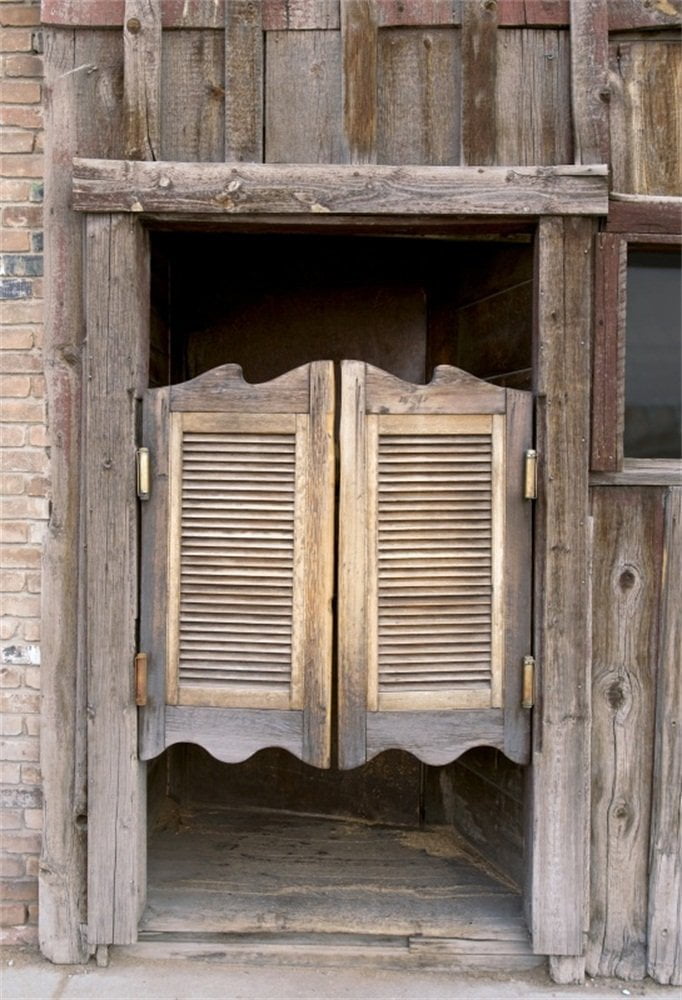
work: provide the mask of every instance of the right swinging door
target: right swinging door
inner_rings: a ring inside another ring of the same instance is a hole
[[[532,394],[499,387],[448,366],[437,367],[429,385],[414,385],[360,361],[345,361],[341,367],[338,623],[338,750],[340,768],[355,768],[387,748],[405,749],[427,764],[443,765],[477,744],[498,747],[514,762],[528,763],[530,748],[530,710],[522,706],[524,660],[531,652],[532,504],[525,497],[525,452],[532,447]]]

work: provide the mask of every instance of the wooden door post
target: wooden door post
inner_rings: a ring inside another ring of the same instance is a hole
[[[539,492],[536,517],[535,651],[540,675],[534,727],[532,833],[532,931],[534,952],[550,955],[552,974],[559,981],[580,979],[584,972],[589,836],[589,665],[590,659],[588,482],[589,378],[594,224],[588,219],[545,217],[539,223],[536,286],[536,354],[537,444],[539,455]]]
[[[87,335],[85,367],[84,426],[85,578],[88,614],[86,645],[88,741],[88,942],[91,950],[100,945],[135,942],[140,904],[144,891],[144,768],[137,761],[137,716],[133,686],[133,661],[136,650],[137,584],[137,527],[135,455],[138,402],[146,383],[149,277],[147,234],[134,217],[122,215],[98,215],[87,219],[85,254]]]

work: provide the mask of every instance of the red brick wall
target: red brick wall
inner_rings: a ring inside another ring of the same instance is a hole
[[[43,196],[42,69],[39,0],[0,0],[0,209],[0,454],[2,479],[0,490],[0,800],[2,835],[0,845],[0,943],[34,942],[37,938],[37,872],[42,820],[38,738],[40,670],[39,640],[40,560],[48,508],[47,455],[45,444],[45,413],[41,350],[42,322],[42,200]]]

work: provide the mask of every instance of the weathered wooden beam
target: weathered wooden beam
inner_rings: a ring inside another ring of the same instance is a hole
[[[126,0],[124,30],[124,116],[126,128],[126,154],[129,159],[155,160],[160,158],[161,53],[161,0]]]
[[[617,234],[603,233],[597,237],[597,253],[595,265],[595,317],[593,358],[592,405],[591,469],[601,471],[619,471],[623,458],[625,315],[625,292],[627,249],[625,241]]]
[[[682,486],[682,459],[624,459],[622,470],[618,472],[593,472],[590,476],[590,486]]]
[[[88,701],[88,940],[90,947],[136,941],[139,898],[145,891],[140,865],[146,856],[137,831],[144,831],[144,803],[140,781],[144,773],[137,760],[137,725],[132,666],[136,649],[137,586],[137,507],[134,463],[138,401],[146,382],[149,279],[147,234],[134,217],[101,215],[87,219],[86,241],[87,376],[85,380],[85,454],[83,484],[86,500],[85,529],[86,554]]]
[[[41,19],[44,24],[53,26],[118,28],[122,27],[126,20],[125,8],[126,0],[42,0]],[[226,0],[183,0],[163,0],[161,7],[162,24],[164,28],[174,29],[181,28],[222,28],[224,23]]]
[[[42,954],[54,963],[74,963],[88,960],[87,944],[81,932],[86,916],[86,869],[84,829],[80,819],[86,812],[86,763],[83,755],[85,716],[79,647],[79,551],[81,428],[80,402],[82,387],[81,364],[83,333],[83,313],[80,286],[82,221],[69,210],[70,159],[78,150],[76,105],[83,100],[94,66],[75,64],[74,32],[48,32],[45,46],[46,158],[47,162],[45,216],[52,221],[45,231],[46,259],[44,353],[51,461],[51,509],[45,541],[42,572],[42,631],[41,656],[42,733],[40,742],[43,795],[48,805],[45,815],[39,876],[39,937]]]
[[[264,154],[263,146],[264,62],[262,14],[262,5],[248,0],[230,0],[225,13],[225,159],[241,162],[262,162]]]
[[[682,618],[680,614],[682,593],[682,486],[667,491],[666,504],[663,561],[662,598],[660,622],[656,711],[652,814],[649,861],[649,895],[647,972],[656,982],[679,986],[682,982],[682,916],[680,908],[682,893],[682,831],[680,813],[680,801],[682,797],[682,673],[679,668],[679,652],[682,647]]]
[[[607,0],[571,0],[571,76],[575,158],[577,163],[609,162],[608,71],[609,65]]]
[[[589,439],[589,379],[592,312],[592,279],[594,228],[592,220],[547,218],[539,223],[536,304],[536,338],[537,448],[540,457],[536,517],[535,648],[539,677],[534,726],[532,844],[532,933],[534,952],[557,956],[582,956],[587,919],[589,820],[589,596],[588,457],[584,443]]]
[[[658,623],[664,509],[662,488],[595,489],[591,500],[594,520],[592,704],[591,911],[586,970],[592,975],[614,976],[626,979],[642,979],[646,973],[648,866],[656,686]]]
[[[679,27],[682,20],[682,0],[630,0],[619,0],[609,3],[609,31],[615,32],[633,30],[662,29],[670,27]]]
[[[606,166],[507,167],[479,168],[320,165],[190,164],[75,159],[74,164],[73,208],[93,212],[125,212],[200,213],[228,216],[263,213],[380,215],[389,213],[411,215],[598,215],[607,212]]]
[[[635,234],[682,234],[682,198],[672,197],[653,197],[633,195],[616,195],[612,192],[609,204],[609,213],[606,225],[607,232]]]

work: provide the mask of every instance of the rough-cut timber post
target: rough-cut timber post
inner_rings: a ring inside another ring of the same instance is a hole
[[[590,220],[547,218],[540,220],[537,282],[536,389],[538,398],[537,437],[540,463],[536,529],[535,648],[539,671],[539,692],[534,729],[534,777],[532,933],[534,951],[552,956],[551,971],[556,981],[576,981],[584,974],[589,832],[589,569],[588,490],[589,378],[592,270],[594,227]]]
[[[137,506],[135,482],[135,459],[137,408],[146,380],[149,274],[147,234],[132,215],[100,215],[86,220],[86,308],[87,330],[84,454],[86,577],[88,609],[87,651],[88,781],[88,937],[90,948],[136,941],[140,902],[144,892],[144,799],[142,792],[144,770],[137,761],[137,719],[133,680],[137,608]]]
[[[682,982],[682,918],[680,901],[682,894],[682,835],[680,802],[682,798],[682,673],[679,668],[679,652],[682,645],[682,618],[679,605],[682,585],[682,487],[675,487],[667,493],[662,586],[663,594],[659,640],[659,668],[655,733],[655,747],[651,835],[648,931],[648,974],[658,982],[679,986]]]
[[[45,811],[39,882],[40,944],[43,955],[55,963],[76,963],[87,958],[87,944],[80,931],[85,921],[85,831],[79,817],[86,816],[85,763],[83,756],[84,713],[80,701],[78,637],[79,623],[78,577],[81,364],[83,317],[80,286],[81,264],[81,219],[69,210],[72,158],[78,150],[76,131],[76,105],[85,96],[93,66],[74,66],[75,48],[73,31],[48,33],[45,54],[47,162],[45,209],[46,304],[44,357],[48,405],[51,459],[51,510],[44,552],[42,583],[43,626],[41,681],[42,698],[41,765]]]

